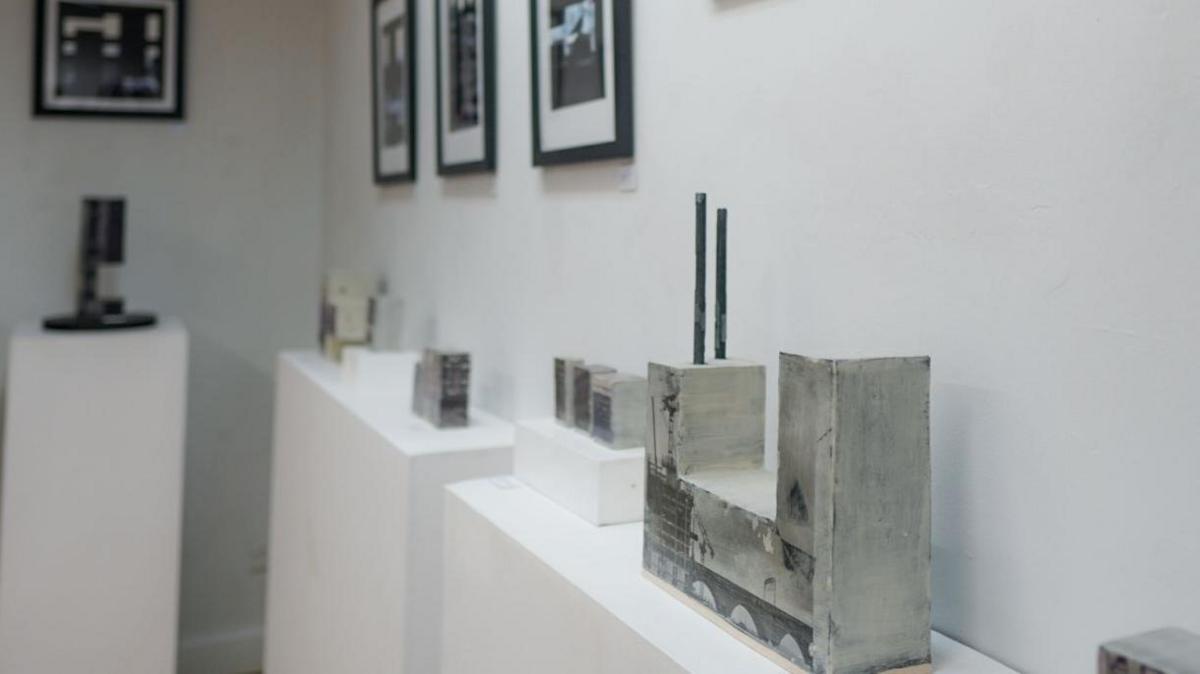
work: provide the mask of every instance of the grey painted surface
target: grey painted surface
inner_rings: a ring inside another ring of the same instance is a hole
[[[681,476],[693,471],[729,468],[757,468],[762,466],[765,431],[765,369],[760,365],[736,361],[719,361],[714,364],[670,366],[651,363],[649,367],[650,396],[676,411],[669,425],[655,424],[652,415],[650,432],[657,435],[666,434],[662,439],[670,446]]]
[[[818,454],[817,507],[827,509],[827,537],[817,533],[817,602],[825,616],[816,626],[815,658],[831,672],[872,672],[930,661],[930,527],[929,360],[925,358],[895,358],[827,362],[819,367],[797,370],[818,378],[817,393],[827,379],[825,367],[832,369],[833,430],[831,452]],[[782,354],[781,363],[795,364],[808,359]],[[801,398],[797,404],[814,402]]]
[[[635,375],[619,373],[609,373],[595,375],[592,380],[592,438],[613,449],[628,449],[644,446],[648,387],[646,378]]]
[[[779,387],[779,458],[777,500],[777,522],[783,539],[811,554],[815,554],[814,529],[816,514],[817,456],[829,456],[833,438],[833,368],[831,362],[781,356]]]
[[[1162,674],[1200,674],[1200,635],[1176,628],[1167,628],[1105,643],[1100,650],[1098,668],[1099,674],[1139,674],[1149,668]]]

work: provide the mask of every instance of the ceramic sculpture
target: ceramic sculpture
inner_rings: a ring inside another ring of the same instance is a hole
[[[440,429],[466,427],[469,423],[470,357],[467,353],[427,349],[415,368],[413,399],[412,404],[414,413]]]
[[[44,320],[43,325],[48,330],[69,331],[115,330],[154,326],[158,320],[155,315],[147,313],[126,313],[124,300],[119,293],[119,267],[125,263],[125,225],[126,203],[123,197],[89,197],[84,199],[79,258],[76,311],[72,314],[51,317]]]
[[[615,373],[615,369],[609,366],[592,364],[586,364],[573,367],[574,383],[573,399],[574,411],[573,415],[575,427],[579,430],[590,435],[592,431],[592,409],[593,381],[597,376]]]
[[[647,398],[647,381],[644,377],[614,372],[592,377],[592,427],[591,434],[594,440],[612,449],[630,449],[644,446]]]
[[[326,274],[323,282],[318,339],[322,350],[327,358],[340,362],[343,349],[349,346],[366,346],[372,342],[372,331],[374,320],[374,303],[371,280],[363,275],[341,270],[332,270]]]
[[[647,382],[644,377],[618,372],[609,366],[589,364],[578,358],[556,357],[554,361],[555,389],[555,417],[559,423],[587,434],[599,444],[614,450],[638,448],[644,446],[645,436]]]
[[[693,363],[681,365],[650,364],[644,552],[644,568],[650,578],[769,657],[792,670],[827,674],[930,673],[930,529],[929,360],[923,357],[856,360],[822,360],[780,354],[778,473],[764,471],[766,372],[761,364],[725,359],[705,360],[705,198],[697,195],[697,265]],[[718,246],[718,294],[716,344],[725,355],[725,213],[721,211]]]
[[[560,423],[569,427],[574,427],[574,393],[575,389],[574,380],[574,368],[583,366],[583,359],[558,357],[554,361],[555,391],[555,416]]]

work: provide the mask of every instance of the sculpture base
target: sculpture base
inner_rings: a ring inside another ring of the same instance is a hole
[[[559,505],[597,526],[641,521],[644,513],[645,455],[643,448],[614,450],[603,446],[578,431],[561,425],[551,419],[542,419],[517,423],[513,475]]]
[[[157,318],[154,314],[137,313],[93,316],[73,314],[51,317],[43,320],[43,327],[48,330],[59,331],[97,331],[118,330],[151,327],[157,324]]]

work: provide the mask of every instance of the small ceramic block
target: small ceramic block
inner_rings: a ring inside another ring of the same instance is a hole
[[[348,346],[365,345],[371,343],[374,318],[374,304],[369,281],[365,276],[335,269],[326,274],[323,285],[320,309],[319,341],[326,356],[340,362],[343,349]]]
[[[426,350],[422,360],[416,367],[414,381],[413,412],[439,428],[464,427],[468,425],[468,412],[470,377],[470,357],[468,353]]]
[[[574,375],[574,423],[576,428],[590,434],[592,429],[592,379],[595,375],[614,373],[616,369],[602,365],[585,365],[573,369]]]
[[[554,359],[555,389],[555,417],[561,424],[574,427],[574,368],[582,367],[584,363],[583,359],[558,357]]]
[[[340,298],[329,301],[335,310],[334,333],[336,337],[344,342],[366,342],[369,335],[370,298]]]
[[[592,438],[611,449],[630,449],[644,446],[647,399],[647,380],[640,376],[617,373],[595,375],[592,379]]]

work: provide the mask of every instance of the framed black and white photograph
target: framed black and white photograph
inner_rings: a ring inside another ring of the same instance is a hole
[[[180,119],[184,116],[185,31],[185,0],[101,0],[95,1],[37,0],[36,11],[34,71],[34,115],[129,117]]]
[[[493,171],[496,164],[496,142],[495,29],[494,0],[435,0],[436,14],[438,170],[440,175]]]
[[[633,125],[632,20],[631,0],[531,0],[531,38],[533,127],[533,164],[541,166],[613,158],[632,157],[634,153]]]
[[[416,41],[414,0],[372,0],[371,34],[372,38],[373,148],[373,164],[375,181],[379,183],[410,182],[416,178]]]

